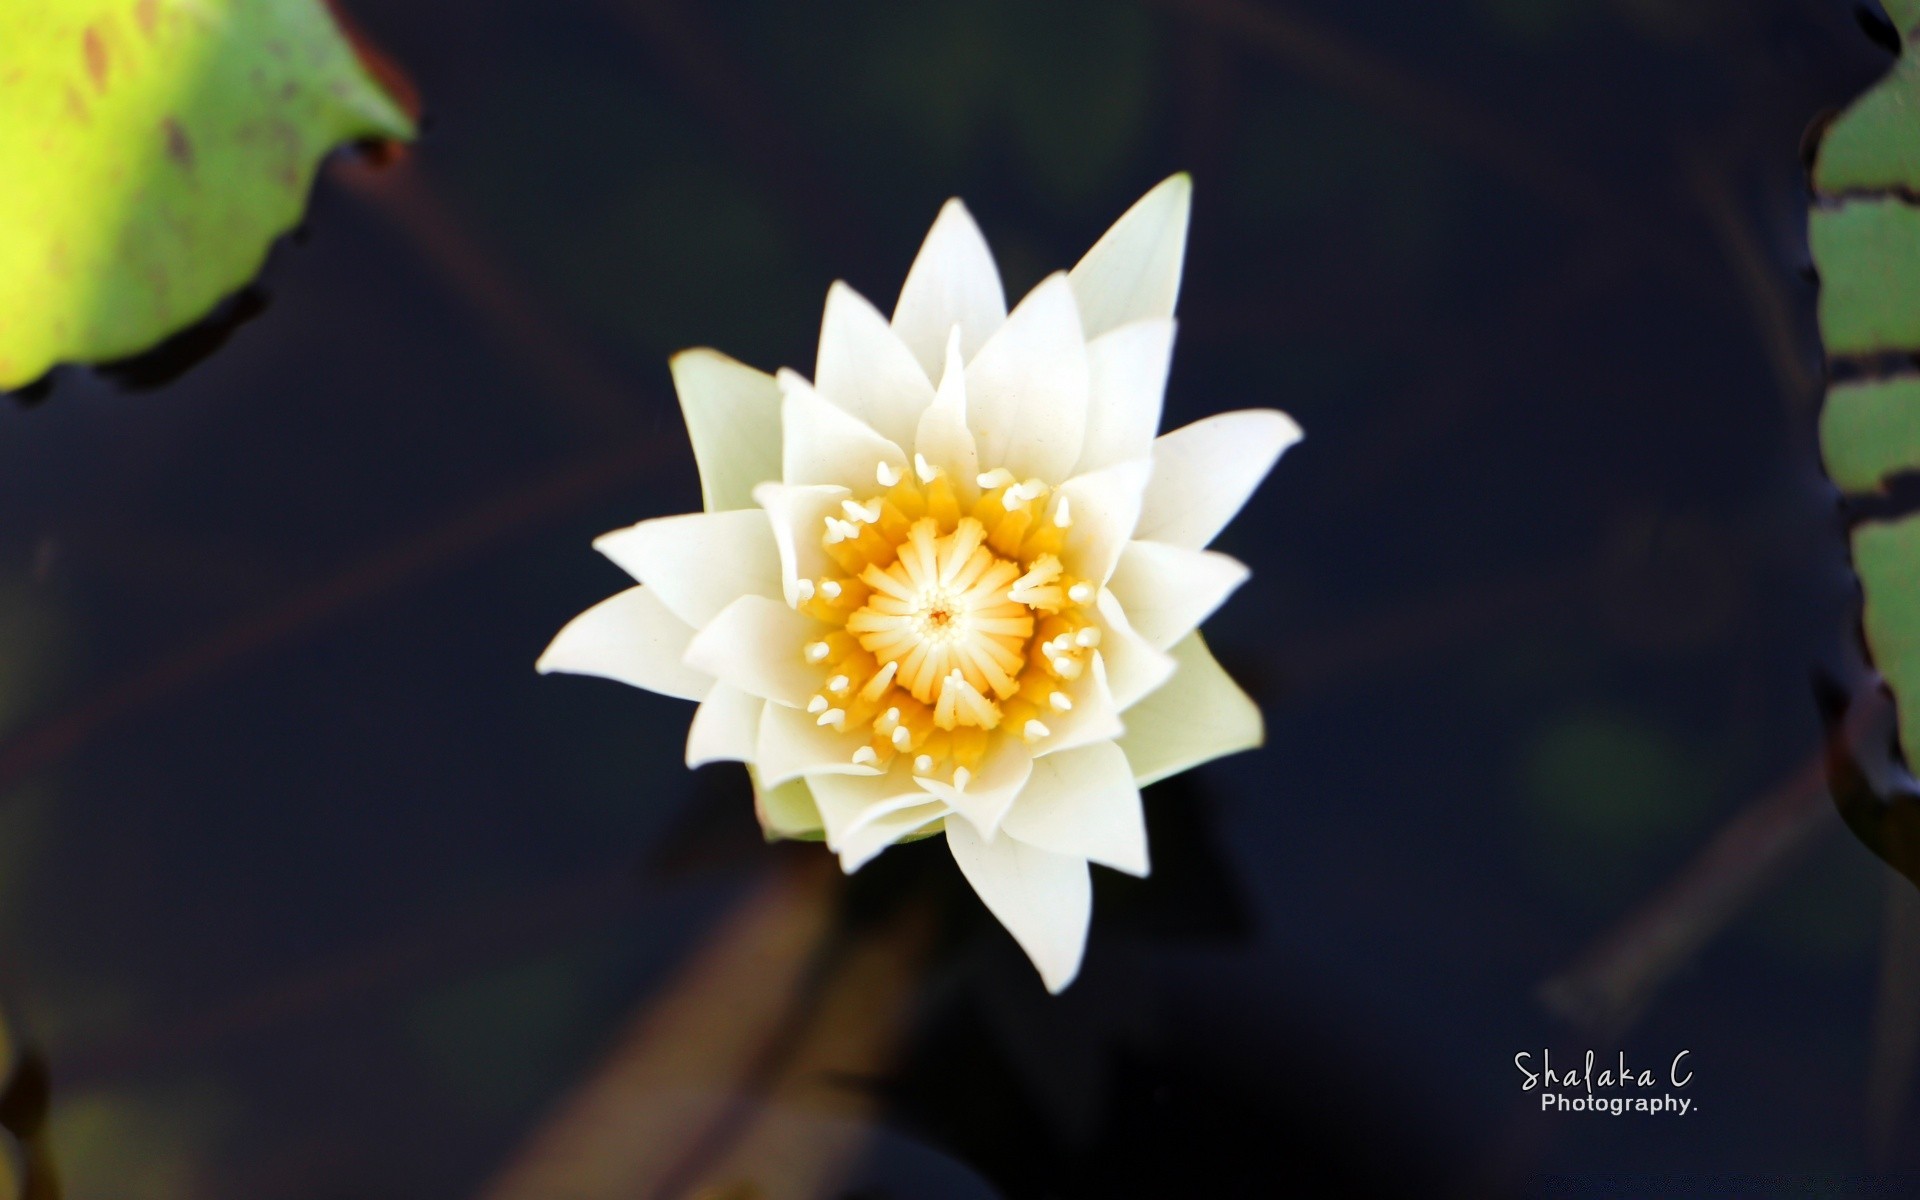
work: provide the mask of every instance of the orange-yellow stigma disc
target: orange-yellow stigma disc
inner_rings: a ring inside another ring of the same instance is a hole
[[[994,736],[1016,736],[1038,745],[1074,706],[1073,683],[1083,677],[1100,632],[1091,617],[1095,587],[1067,575],[1060,560],[1072,519],[1067,501],[1038,480],[1018,481],[1005,470],[988,471],[964,489],[920,460],[912,473],[879,467],[877,492],[826,519],[822,543],[838,570],[802,588],[802,610],[834,627],[831,634],[804,647],[804,657],[822,671],[822,686],[807,709],[822,727],[868,734],[852,760],[883,769],[905,754],[916,776],[951,777],[960,787],[977,771]]]

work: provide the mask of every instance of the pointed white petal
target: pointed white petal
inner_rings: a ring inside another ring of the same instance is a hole
[[[940,379],[949,330],[958,325],[964,358],[969,359],[1005,321],[1007,311],[1000,277],[986,241],[963,204],[956,198],[944,204],[910,269],[893,314],[892,328],[914,354],[930,380]]]
[[[1170,318],[1139,321],[1121,326],[1087,343],[1090,377],[1086,435],[1076,473],[1084,473],[1127,460],[1148,458],[1159,426],[1176,325]]]
[[[993,838],[1001,821],[1030,775],[1033,765],[1032,755],[1024,745],[1010,737],[998,737],[981,763],[979,770],[963,789],[954,787],[951,782],[921,777],[918,782],[931,795],[965,818],[984,837]]]
[[[750,762],[754,757],[762,711],[767,705],[763,699],[724,683],[716,682],[696,711],[690,727],[686,749],[686,764],[691,768],[718,761]]]
[[[823,547],[824,521],[830,515],[840,515],[842,503],[852,495],[846,488],[832,485],[791,486],[777,483],[761,484],[753,491],[754,498],[764,509],[772,529],[780,565],[783,596],[791,606],[800,603],[798,587],[801,580],[815,580],[836,566]]]
[[[600,603],[577,616],[558,633],[536,664],[537,671],[583,674],[607,678],[666,695],[697,700],[708,694],[715,678],[682,660],[695,631],[671,612],[647,587],[635,586]]]
[[[986,842],[965,822],[948,821],[946,835],[950,851],[975,892],[1030,957],[1050,992],[1058,993],[1073,981],[1081,965],[1090,920],[1092,899],[1090,875],[1086,860],[1041,849],[1004,836]]]
[[[1099,240],[1070,273],[1089,339],[1132,321],[1172,316],[1181,280],[1191,199],[1191,178],[1182,172],[1162,182],[1133,205]]]
[[[968,425],[974,431],[983,469],[1005,467],[1020,478],[1034,477],[1050,481],[1066,478],[1079,458],[1085,432],[1088,389],[1087,355],[1073,292],[1063,274],[1056,274],[1035,287],[967,366]]]
[[[821,775],[811,782],[823,821],[829,848],[838,851],[848,833],[863,823],[888,812],[928,802],[932,799],[914,779],[902,760],[897,759],[885,773],[873,772],[864,775],[834,774]]]
[[[943,804],[932,802],[919,804],[882,814],[849,833],[839,851],[843,872],[851,874],[891,845],[928,829],[945,818],[950,812]]]
[[[820,838],[822,831],[822,821],[807,784],[803,779],[790,780],[775,787],[764,787],[753,767],[749,764],[748,773],[754,787],[756,815],[768,841],[784,838]]]
[[[788,707],[803,708],[822,683],[818,671],[804,662],[804,646],[822,635],[827,627],[777,600],[751,595],[739,598],[716,615],[686,646],[685,661],[687,665],[744,691]]]
[[[1154,443],[1153,466],[1135,537],[1197,548],[1206,546],[1237,513],[1280,456],[1303,436],[1296,422],[1275,410],[1248,410],[1209,417],[1162,436]]]
[[[650,520],[598,537],[592,545],[652,591],[677,617],[697,629],[740,595],[755,594],[776,597],[781,595],[778,551],[766,514],[754,507],[720,512],[689,514]]]
[[[1107,583],[1128,540],[1134,537],[1153,465],[1148,459],[1134,459],[1071,478],[1056,491],[1069,502],[1072,519],[1062,560],[1070,574],[1101,584]]]
[[[1092,669],[1067,689],[1074,707],[1065,712],[1055,712],[1045,718],[1052,733],[1033,747],[1036,757],[1042,757],[1119,737],[1125,727],[1111,689],[1105,657],[1100,650],[1091,655]]]
[[[898,445],[909,445],[920,413],[932,400],[934,386],[918,361],[875,308],[849,286],[838,281],[830,287],[823,320],[814,384],[821,394]]]
[[[850,874],[893,843],[944,817],[949,810],[923,789],[899,763],[885,775],[864,777],[835,775],[809,777],[825,823],[829,848],[840,854],[843,870]]]
[[[707,511],[720,511],[750,507],[753,485],[780,477],[780,395],[772,377],[708,348],[685,350],[670,361],[671,372],[695,454]]]
[[[1261,711],[1216,662],[1197,631],[1175,645],[1171,652],[1180,665],[1171,680],[1127,711],[1127,732],[1118,742],[1127,755],[1138,783],[1144,786],[1213,759],[1257,747],[1265,740]]]
[[[1085,859],[1144,878],[1149,872],[1146,832],[1140,794],[1126,755],[1111,741],[1037,759],[1031,779],[1002,824],[1003,835],[1049,851]]]
[[[1225,554],[1150,541],[1132,541],[1125,547],[1109,585],[1132,627],[1156,648],[1165,649],[1185,636],[1216,610],[1250,576],[1247,566]]]
[[[788,487],[825,484],[867,491],[875,485],[877,464],[884,462],[897,473],[910,468],[904,450],[843,409],[826,401],[804,380],[788,371],[778,377],[785,394],[782,414],[784,433],[783,458],[783,481]]]
[[[966,372],[962,355],[960,331],[957,327],[949,332],[945,366],[934,401],[920,418],[915,441],[916,454],[935,469],[946,472],[962,503],[967,505],[976,497],[979,462],[975,438],[967,425]]]
[[[1103,588],[1095,600],[1103,629],[1099,653],[1103,659],[1115,704],[1126,715],[1142,698],[1164,685],[1176,670],[1176,660],[1168,653],[1156,647],[1132,627],[1127,614],[1111,590]],[[1123,718],[1131,728],[1133,718],[1129,714]]]
[[[753,763],[763,782],[773,786],[804,775],[814,779],[832,775],[879,775],[878,768],[853,763],[852,754],[869,740],[857,733],[839,733],[817,724],[813,716],[801,710],[768,703],[763,714]]]

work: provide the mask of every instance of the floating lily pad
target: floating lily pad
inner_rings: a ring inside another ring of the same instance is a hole
[[[1920,207],[1911,201],[1920,188],[1920,58],[1912,49],[1913,33],[1920,25],[1920,0],[1887,0],[1886,6],[1906,49],[1891,71],[1829,126],[1815,159],[1814,183],[1821,200],[1810,216],[1810,244],[1821,282],[1818,318],[1829,358],[1855,361],[1868,377],[1829,388],[1819,432],[1827,470],[1838,487],[1853,495],[1883,492],[1894,478],[1920,470],[1920,319]],[[1910,766],[1920,766],[1920,515],[1861,522],[1852,533],[1852,553],[1864,597],[1863,626],[1869,654],[1898,703],[1900,743]],[[1888,862],[1920,882],[1920,860],[1911,847],[1913,801],[1897,798],[1891,807],[1836,786],[1836,798],[1851,829]]]
[[[273,239],[299,222],[321,156],[344,141],[410,138],[413,122],[363,66],[321,0],[35,0],[0,4],[0,211],[0,388],[19,388],[61,361],[98,362],[138,353],[200,318],[257,273]]]

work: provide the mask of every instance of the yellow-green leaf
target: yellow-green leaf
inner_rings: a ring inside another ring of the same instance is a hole
[[[320,0],[0,0],[0,256],[0,389],[29,383],[59,361],[103,361],[137,353],[196,320],[256,274],[273,239],[299,221],[320,158],[332,147],[357,138],[409,138],[412,122],[366,71]]]
[[[1819,428],[1827,472],[1837,486],[1850,494],[1877,491],[1894,475],[1920,470],[1920,377],[1904,376],[1891,379],[1838,385],[1829,390]]]

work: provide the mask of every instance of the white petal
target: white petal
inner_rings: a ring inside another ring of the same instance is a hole
[[[579,614],[558,633],[536,664],[537,671],[583,674],[607,678],[666,695],[698,701],[713,687],[713,677],[682,660],[695,631],[671,612],[649,589],[636,585]]]
[[[655,593],[676,616],[697,629],[743,593],[776,597],[781,596],[779,554],[766,514],[754,507],[719,512],[691,514],[649,520],[595,539],[593,546]]]
[[[948,781],[919,777],[918,782],[927,792],[967,819],[984,837],[992,838],[1005,814],[1028,779],[1033,766],[1033,757],[1024,745],[1010,737],[998,737],[981,763],[979,771],[968,780],[964,789],[956,788]]]
[[[1300,440],[1302,434],[1295,421],[1275,410],[1248,410],[1209,417],[1162,436],[1154,444],[1152,477],[1147,488],[1135,537],[1197,548],[1209,544],[1246,502],[1283,451]]]
[[[750,764],[747,771],[754,787],[756,815],[768,841],[784,838],[818,838],[822,831],[822,822],[809,788],[803,779],[790,780],[775,787],[764,787]]]
[[[884,462],[897,473],[910,467],[903,449],[845,410],[825,400],[799,376],[783,371],[779,378],[786,395],[783,407],[783,481],[788,487],[825,484],[870,491],[875,485],[877,464]]]
[[[1173,315],[1182,274],[1191,197],[1191,178],[1182,172],[1162,182],[1140,199],[1108,230],[1072,270],[1071,277],[1089,340],[1132,321]]]
[[[705,508],[710,512],[750,507],[753,486],[780,477],[780,394],[773,378],[709,348],[686,350],[670,360],[672,376],[689,433],[702,483]]]
[[[1265,738],[1261,711],[1216,662],[1197,631],[1173,646],[1172,653],[1180,665],[1171,680],[1127,712],[1128,731],[1118,742],[1127,755],[1138,783],[1143,786],[1213,759],[1259,746]]]
[[[1005,321],[1007,312],[1001,280],[986,241],[964,205],[956,198],[944,204],[908,273],[892,318],[891,327],[917,358],[931,381],[941,376],[949,330],[958,325],[964,358],[969,359]]]
[[[1125,754],[1113,742],[1102,742],[1035,761],[1034,773],[1002,825],[1003,835],[1056,853],[1079,857],[1144,878],[1149,872],[1146,832],[1140,794]]]
[[[836,567],[823,545],[825,517],[840,514],[842,502],[851,496],[847,488],[831,485],[791,486],[777,483],[761,484],[754,491],[754,498],[763,508],[771,526],[779,558],[784,597],[791,606],[800,603],[798,587],[801,580],[814,580]]]
[[[716,682],[696,711],[690,727],[686,749],[686,764],[691,768],[718,761],[750,762],[754,757],[762,711],[767,705],[763,699],[724,683]]]
[[[945,366],[934,401],[920,418],[915,441],[915,452],[931,466],[946,473],[962,504],[969,504],[976,498],[979,461],[975,439],[967,424],[966,374],[959,331],[957,327],[950,331]]]
[[[879,775],[879,769],[854,763],[851,755],[869,740],[858,733],[839,733],[816,724],[816,718],[804,711],[768,703],[763,714],[754,759],[754,767],[764,782],[774,786],[803,775],[815,778],[831,775]]]
[[[1020,478],[1036,477],[1050,481],[1067,478],[1079,457],[1085,434],[1088,381],[1087,353],[1073,294],[1064,274],[1056,274],[1033,289],[967,366],[968,425],[975,433],[983,469],[1006,468]]]
[[[1076,684],[1066,688],[1074,706],[1064,713],[1050,713],[1045,720],[1052,733],[1032,748],[1038,758],[1119,737],[1125,728],[1112,692],[1105,657],[1100,650],[1091,655],[1092,667]]]
[[[897,767],[886,775],[865,777],[833,775],[816,776],[809,778],[826,827],[828,847],[840,854],[843,870],[850,874],[893,843],[944,817],[949,810],[920,787],[909,773]]]
[[[822,775],[812,785],[823,821],[829,848],[837,851],[846,835],[861,824],[878,815],[927,802],[932,799],[914,779],[901,760],[897,759],[886,773],[872,772],[862,775],[836,774]]]
[[[1125,548],[1109,585],[1133,628],[1156,648],[1170,647],[1212,614],[1250,575],[1247,566],[1222,553],[1150,541],[1132,541]]]
[[[1090,376],[1086,434],[1076,473],[1083,473],[1123,461],[1150,457],[1160,420],[1176,325],[1170,318],[1132,322],[1087,343]]]
[[[1048,990],[1057,994],[1073,981],[1081,965],[1090,920],[1092,900],[1090,874],[1085,860],[1040,849],[1005,836],[986,842],[967,823],[949,821],[946,832],[950,851],[976,893],[1031,958]]]
[[[1175,673],[1177,662],[1170,654],[1156,647],[1132,627],[1127,614],[1111,590],[1103,588],[1095,600],[1103,629],[1099,653],[1104,662],[1114,701],[1121,713],[1128,713],[1142,698],[1164,685]],[[1124,718],[1130,728],[1134,719],[1129,715]]]
[[[880,815],[849,833],[838,853],[844,873],[851,874],[891,845],[928,829],[950,814],[945,805],[931,801]]]
[[[720,612],[692,638],[685,651],[685,663],[739,689],[792,708],[803,708],[821,684],[819,672],[804,662],[804,645],[820,637],[827,626],[794,610],[778,600],[752,595],[741,597]]]
[[[1073,575],[1104,585],[1110,577],[1128,540],[1134,537],[1153,465],[1148,459],[1132,459],[1069,479],[1056,490],[1069,501],[1072,518],[1062,562]]]
[[[909,445],[920,413],[932,400],[934,386],[918,361],[875,308],[849,286],[838,281],[830,288],[824,314],[814,384],[826,399],[854,415],[897,445]]]

